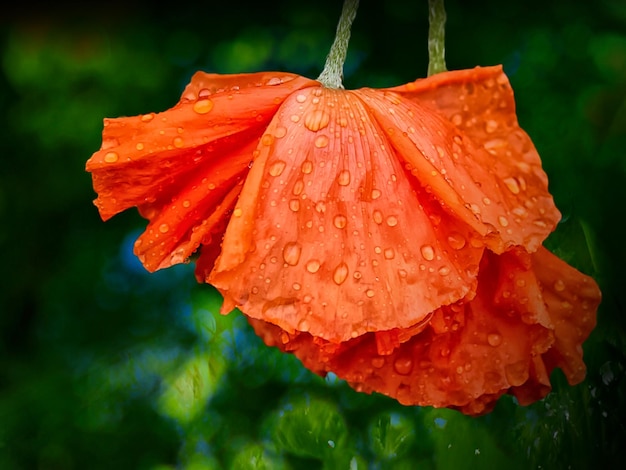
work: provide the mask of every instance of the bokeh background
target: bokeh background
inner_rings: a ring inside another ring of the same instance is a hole
[[[383,396],[358,394],[332,376],[322,379],[304,370],[296,359],[262,345],[240,314],[219,315],[220,299],[208,285],[196,285],[191,264],[148,275],[132,254],[132,243],[145,225],[135,210],[121,214],[105,224],[99,219],[85,162],[99,146],[103,118],[165,110],[173,105],[195,70],[225,73],[265,70],[286,70],[317,78],[332,40],[341,6],[339,1],[206,2],[201,3],[105,2],[70,7],[56,3],[13,5],[0,13],[0,469],[332,469],[626,468],[625,286],[626,275],[626,4],[623,0],[573,1],[447,1],[447,60],[450,70],[503,63],[515,90],[520,122],[541,153],[554,197],[565,217],[546,244],[566,261],[597,279],[604,293],[597,327],[584,347],[589,376],[583,384],[569,388],[559,370],[553,374],[554,393],[530,407],[521,407],[505,396],[491,414],[471,419],[454,411],[402,406]],[[397,85],[424,76],[427,68],[427,0],[392,0],[383,2],[363,1],[354,26],[346,70],[346,87]]]

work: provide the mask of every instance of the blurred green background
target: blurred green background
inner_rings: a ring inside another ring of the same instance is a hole
[[[302,368],[296,359],[261,345],[241,315],[219,316],[220,300],[209,286],[196,285],[190,264],[149,275],[132,255],[132,244],[146,223],[132,210],[103,223],[91,201],[95,198],[84,163],[99,146],[103,118],[165,110],[174,104],[194,71],[235,72],[282,69],[317,78],[334,35],[340,1],[207,2],[172,4],[111,2],[79,7],[27,4],[0,13],[0,356],[0,469],[335,469],[626,468],[626,340],[624,312],[626,280],[626,5],[623,0],[577,1],[447,2],[447,59],[450,70],[503,63],[516,93],[519,120],[539,149],[563,221],[546,244],[567,262],[598,279],[604,294],[596,329],[585,345],[588,379],[576,387],[567,386],[559,370],[553,374],[554,393],[530,407],[520,407],[506,396],[488,416],[470,419],[454,411],[402,406],[383,396],[358,394],[334,377],[318,378]],[[355,23],[346,68],[346,87],[398,85],[426,75],[427,0],[392,0],[383,2],[363,1]]]

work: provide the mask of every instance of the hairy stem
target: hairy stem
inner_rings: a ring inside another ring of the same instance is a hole
[[[317,80],[322,83],[325,87],[339,89],[343,89],[343,66],[346,58],[352,23],[356,15],[359,3],[359,0],[345,0],[343,6],[342,11],[337,28],[336,36],[328,54],[324,68]]]
[[[429,0],[429,23],[428,46],[429,55],[428,76],[447,71],[445,61],[445,30],[446,14],[444,4],[444,0]]]

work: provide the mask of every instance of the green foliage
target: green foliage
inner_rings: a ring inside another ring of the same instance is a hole
[[[0,134],[0,246],[3,257],[0,290],[0,469],[277,469],[618,468],[626,466],[622,448],[626,438],[626,334],[624,326],[623,268],[626,256],[622,218],[626,192],[626,9],[621,1],[559,3],[486,1],[479,6],[447,2],[446,54],[449,70],[503,62],[514,86],[520,123],[533,139],[543,159],[554,197],[565,218],[547,243],[563,259],[599,280],[604,294],[596,329],[584,347],[589,376],[584,383],[571,388],[558,371],[553,374],[554,393],[530,407],[521,407],[505,396],[490,415],[471,419],[454,411],[402,406],[385,396],[359,394],[331,375],[323,380],[304,369],[295,357],[264,346],[240,314],[220,315],[221,300],[211,287],[196,284],[190,264],[149,275],[132,254],[132,244],[145,222],[133,213],[120,214],[104,225],[90,201],[94,196],[84,162],[99,146],[103,117],[163,110],[174,104],[193,71],[238,72],[278,68],[317,78],[332,40],[341,5],[331,0],[308,4],[284,1],[233,6],[221,1],[159,10],[155,5],[93,6],[91,11],[65,9],[11,16],[0,23]],[[427,2],[393,0],[380,5],[364,1],[355,21],[346,69],[345,87],[397,85],[427,74]]]

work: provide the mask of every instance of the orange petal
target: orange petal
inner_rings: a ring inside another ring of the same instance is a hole
[[[270,73],[227,75],[196,73],[175,107],[164,113],[105,120],[102,148],[91,157],[86,167],[91,173],[98,197],[95,202],[104,220],[129,207],[137,206],[143,216],[152,222],[137,242],[135,251],[150,271],[183,261],[203,243],[220,243],[221,235],[215,230],[228,216],[239,190],[238,185],[248,170],[258,139],[282,101],[295,90],[316,82],[292,74]]]
[[[532,260],[534,269],[542,288],[543,297],[548,309],[555,333],[555,346],[548,352],[546,362],[550,363],[550,370],[555,367],[561,368],[570,384],[576,384],[584,380],[586,368],[582,359],[582,344],[588,337],[596,324],[596,312],[601,300],[601,293],[599,287],[592,278],[581,273],[542,247],[538,252],[532,255]]]
[[[391,105],[378,109],[377,118],[383,127],[397,127],[398,131],[393,139],[393,145],[405,150],[400,154],[410,156],[409,160],[420,183],[429,186],[442,203],[480,233],[487,236],[487,243],[492,251],[499,253],[512,246],[524,246],[530,251],[535,251],[554,228],[560,217],[547,188],[548,182],[538,154],[528,135],[520,128],[516,117],[513,91],[500,66],[442,73],[388,90]],[[407,115],[413,116],[422,127],[406,128]],[[413,102],[413,107],[405,106],[406,99]]]
[[[360,93],[309,87],[288,97],[261,139],[259,154],[252,167],[224,237],[222,252],[208,281],[219,289],[230,304],[237,305],[246,315],[271,322],[290,332],[305,331],[333,342],[345,341],[371,331],[408,328],[419,323],[435,309],[473,294],[482,245],[473,246],[470,239],[474,232],[442,210],[421,187],[410,184],[407,173],[389,140],[388,131],[377,125],[360,98]]]
[[[599,292],[593,280],[570,267],[542,248],[532,258],[521,250],[501,257],[487,252],[482,260],[477,296],[469,302],[441,308],[434,312],[427,328],[399,346],[389,354],[380,354],[375,335],[371,333],[337,346],[305,333],[290,334],[269,323],[251,320],[253,327],[266,343],[294,353],[306,367],[321,375],[331,371],[347,381],[358,391],[382,393],[394,397],[404,404],[456,408],[467,414],[478,415],[489,411],[502,394],[510,393],[516,396],[521,404],[528,404],[545,396],[551,388],[549,376],[554,367],[561,367],[572,384],[584,377],[580,345],[594,325]],[[529,308],[523,297],[507,297],[512,301],[501,303],[502,280],[521,270],[525,264],[526,272],[533,271],[537,274],[528,292],[545,292],[545,303],[553,328],[541,323],[541,316],[522,316]],[[536,324],[528,322],[532,318],[537,318]]]

